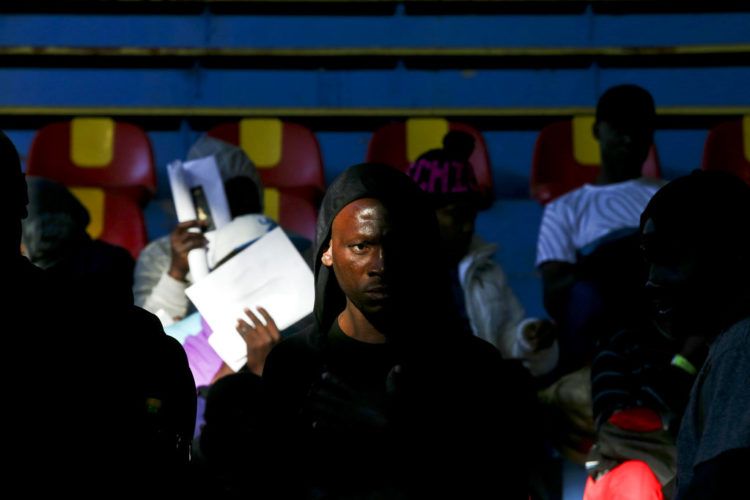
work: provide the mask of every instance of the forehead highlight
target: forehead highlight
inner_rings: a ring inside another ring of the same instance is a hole
[[[380,221],[386,224],[388,212],[384,205],[379,200],[372,198],[363,198],[351,202],[344,207],[335,217],[332,226],[332,235],[341,231],[354,230],[361,226]]]

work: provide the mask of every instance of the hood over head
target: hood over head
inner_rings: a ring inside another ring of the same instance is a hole
[[[222,179],[225,184],[232,179],[241,178],[247,178],[251,180],[256,190],[261,210],[264,205],[263,183],[255,166],[248,156],[240,147],[204,134],[190,149],[187,157],[188,161],[209,156],[214,156],[218,168]]]
[[[399,238],[398,245],[409,260],[408,266],[397,268],[409,276],[398,276],[398,290],[395,294],[398,322],[414,341],[422,332],[432,337],[440,334],[432,327],[437,324],[445,326],[440,330],[451,332],[452,328],[444,328],[455,320],[449,306],[450,294],[446,271],[441,263],[439,253],[439,233],[433,209],[426,196],[408,176],[392,167],[381,164],[366,163],[350,167],[335,179],[326,192],[320,210],[317,223],[314,262],[316,289],[314,312],[320,337],[324,338],[337,316],[346,307],[346,297],[338,284],[332,269],[322,265],[321,257],[329,245],[333,221],[338,213],[350,203],[358,199],[371,198],[379,200],[387,210],[392,230]]]
[[[39,177],[30,177],[27,180],[29,200],[28,217],[24,220],[22,238],[28,256],[32,263],[43,268],[51,267],[67,257],[70,253],[75,252],[80,242],[89,240],[86,229],[90,221],[89,213],[74,195],[63,185],[55,181]]]

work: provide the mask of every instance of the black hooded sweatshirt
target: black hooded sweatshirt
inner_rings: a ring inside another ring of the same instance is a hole
[[[364,164],[349,168],[332,183],[324,197],[317,224],[314,272],[316,283],[315,326],[283,341],[268,356],[263,376],[275,413],[274,426],[280,441],[275,451],[284,450],[277,459],[288,465],[283,475],[287,487],[294,485],[298,498],[417,498],[448,493],[463,498],[528,498],[526,454],[531,396],[527,375],[518,365],[503,360],[494,346],[463,332],[451,299],[448,279],[439,254],[439,235],[434,213],[423,192],[404,174],[386,165]],[[392,234],[398,234],[397,247],[406,258],[391,260],[393,310],[380,330],[387,339],[385,344],[366,344],[345,336],[336,320],[347,304],[332,269],[322,265],[320,258],[329,245],[333,220],[346,205],[361,198],[377,198],[387,210]],[[330,373],[356,393],[356,398],[370,401],[387,416],[385,426],[368,428],[348,422],[345,416],[338,425],[321,426],[314,396],[324,373]]]

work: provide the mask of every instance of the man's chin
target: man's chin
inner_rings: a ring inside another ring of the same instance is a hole
[[[383,300],[384,301],[374,301],[363,305],[360,309],[366,317],[380,317],[391,314],[393,312],[393,308],[391,302]]]

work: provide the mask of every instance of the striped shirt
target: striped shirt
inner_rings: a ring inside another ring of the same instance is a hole
[[[553,201],[545,207],[538,240],[536,266],[549,261],[576,262],[576,251],[614,231],[630,228],[637,228],[640,223],[640,215],[653,195],[665,182],[660,180],[645,178],[640,178],[623,182],[605,185],[595,185],[587,184]]]

